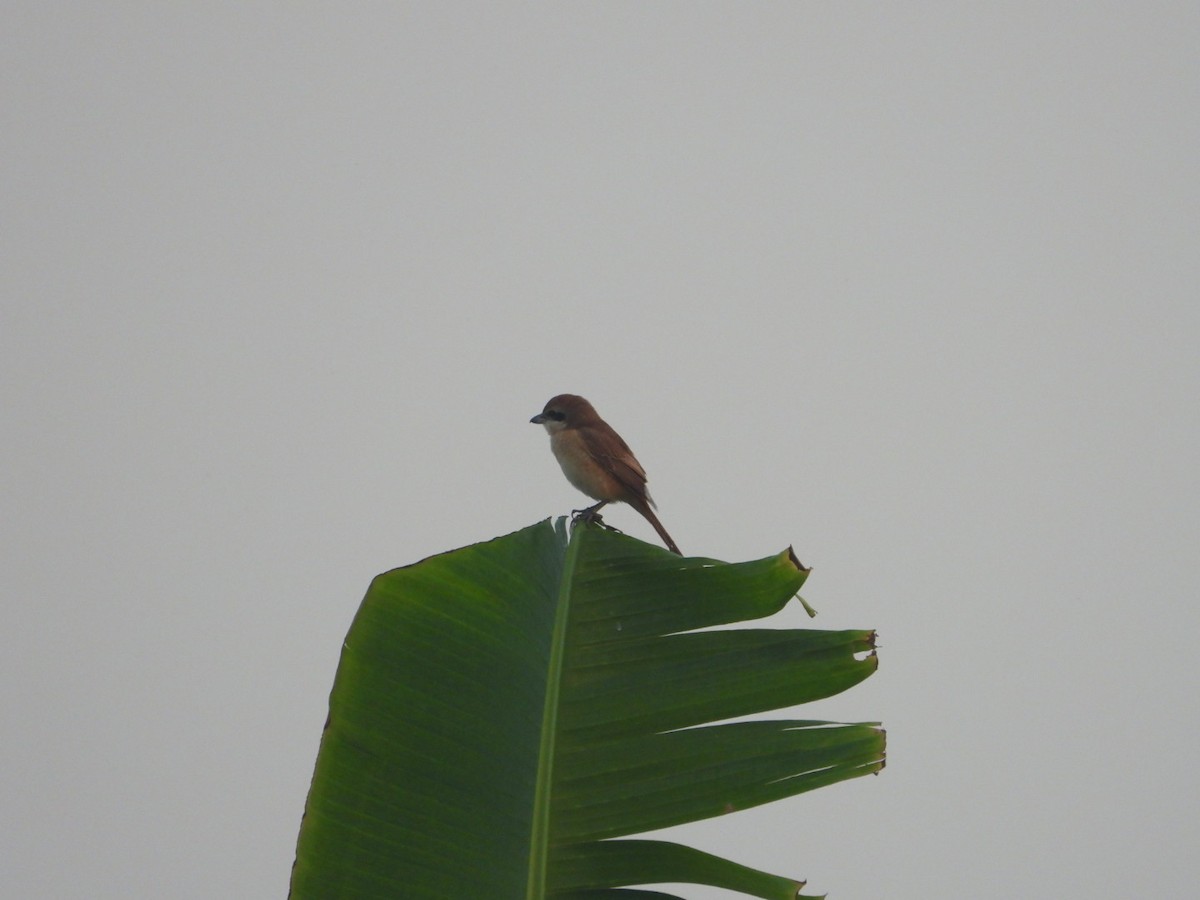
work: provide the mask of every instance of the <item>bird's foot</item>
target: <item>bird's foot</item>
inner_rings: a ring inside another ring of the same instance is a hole
[[[572,521],[575,522],[581,521],[602,523],[602,519],[598,511],[606,504],[602,502],[583,509],[572,510]]]
[[[605,523],[598,510],[599,506],[593,506],[585,509],[572,511],[572,524],[574,525],[581,522],[590,524],[594,524],[605,529],[620,534],[624,534],[618,528]]]

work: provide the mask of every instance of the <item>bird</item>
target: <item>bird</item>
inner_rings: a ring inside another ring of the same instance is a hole
[[[579,513],[582,518],[590,521],[608,503],[623,502],[634,508],[651,524],[670,550],[679,556],[683,554],[653,512],[655,505],[647,490],[645,471],[623,439],[598,414],[590,402],[577,394],[560,394],[548,401],[542,412],[530,419],[530,423],[542,425],[550,436],[551,449],[568,481],[580,491],[599,502]]]

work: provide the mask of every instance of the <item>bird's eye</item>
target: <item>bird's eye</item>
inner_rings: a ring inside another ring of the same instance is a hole
[[[565,414],[560,411],[556,410],[551,410],[546,414],[551,418],[557,421],[563,421],[565,418]]]

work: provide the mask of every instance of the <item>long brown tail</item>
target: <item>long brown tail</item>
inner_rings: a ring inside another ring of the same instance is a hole
[[[663,526],[647,502],[639,499],[626,501],[644,517],[651,524],[670,550],[681,557],[683,554]]]

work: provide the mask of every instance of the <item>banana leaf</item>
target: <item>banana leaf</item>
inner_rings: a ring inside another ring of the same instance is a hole
[[[759,898],[797,898],[804,882],[755,870],[681,845],[628,836],[730,812],[878,771],[883,767],[884,735],[876,723],[841,724],[810,720],[725,721],[829,697],[867,678],[876,668],[873,632],[711,627],[770,617],[796,596],[808,573],[789,550],[760,560],[736,564],[679,556],[593,524],[569,529],[561,518],[376,576],[345,639],[298,841],[291,882],[293,898],[505,898],[533,900],[650,900],[672,896],[637,886],[687,883],[713,885]]]

